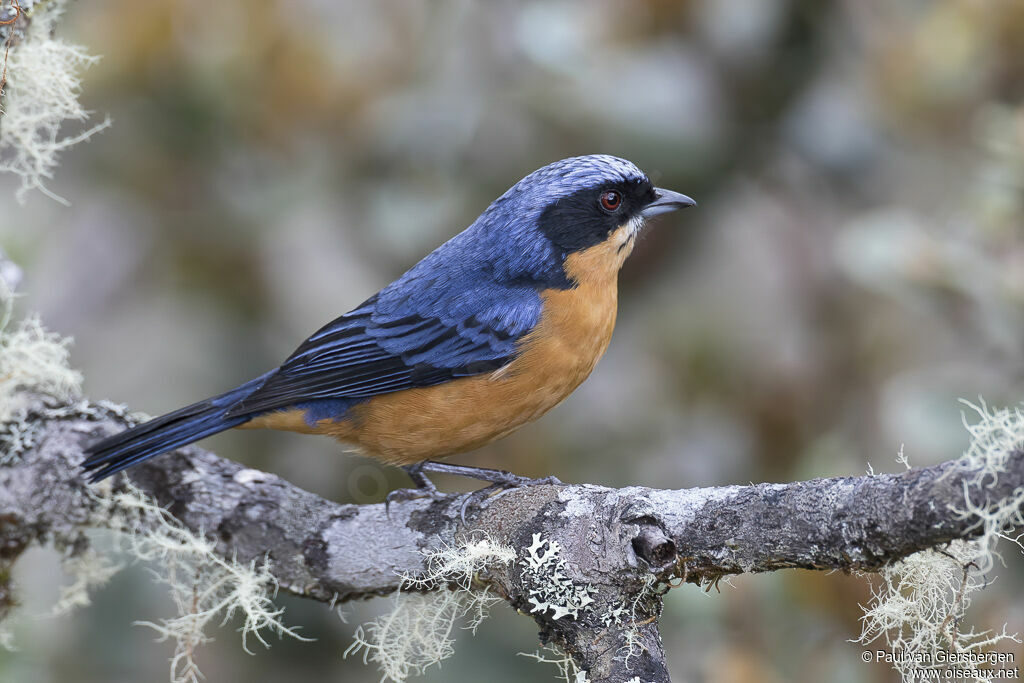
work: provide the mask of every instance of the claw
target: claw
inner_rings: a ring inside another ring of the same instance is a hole
[[[496,498],[510,490],[502,485],[496,483],[473,491],[465,495],[461,504],[459,514],[463,526],[467,526],[466,511],[471,505],[478,508],[482,508],[484,501],[488,500],[492,494]]]
[[[389,492],[385,498],[385,513],[389,517],[390,504],[395,501],[405,501],[429,498],[436,500],[445,497],[423,472],[423,463],[401,467],[408,473],[415,487],[398,489]]]
[[[394,502],[403,502],[428,498],[433,500],[437,500],[447,497],[435,488],[408,488],[396,489],[388,493],[384,499],[386,516],[389,517],[390,505]]]

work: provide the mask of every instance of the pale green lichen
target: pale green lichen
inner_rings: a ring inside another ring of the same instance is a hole
[[[466,620],[466,629],[473,632],[486,616],[488,607],[500,599],[475,582],[479,573],[490,567],[507,565],[515,560],[515,551],[486,537],[453,547],[444,547],[426,552],[426,570],[421,576],[403,576],[400,588],[393,597],[393,609],[368,624],[357,628],[353,644],[344,652],[345,656],[362,652],[364,662],[373,661],[382,672],[381,681],[404,681],[411,675],[420,675],[431,666],[438,665],[454,652],[453,630],[459,621]]]
[[[589,683],[588,673],[581,669],[569,655],[554,645],[550,644],[541,649],[532,653],[517,653],[521,656],[527,657],[540,663],[554,665],[558,671],[558,679],[567,683]]]
[[[9,50],[7,61],[7,81],[0,104],[0,169],[20,177],[21,184],[15,196],[23,203],[28,193],[35,189],[60,202],[67,203],[47,188],[44,182],[52,178],[61,153],[110,125],[109,119],[71,135],[62,134],[62,128],[68,120],[86,122],[91,115],[79,103],[81,84],[78,72],[99,60],[81,47],[53,37],[54,26],[64,9],[64,0],[48,0],[32,7],[29,25],[24,38]]]
[[[52,615],[59,616],[68,614],[76,609],[91,605],[90,592],[104,585],[124,567],[124,563],[113,561],[108,554],[98,552],[92,548],[88,548],[78,553],[70,555],[62,560],[62,571],[71,578],[71,582],[60,587],[60,597],[52,608]]]
[[[905,681],[916,680],[922,670],[957,669],[957,679],[990,680],[983,655],[997,645],[1021,641],[1016,633],[1009,633],[1005,625],[999,630],[976,630],[966,624],[965,616],[973,595],[986,586],[997,555],[995,548],[999,540],[1007,539],[1021,548],[1021,537],[1008,537],[1007,530],[1024,526],[1024,486],[1003,498],[993,498],[985,493],[1007,470],[1007,465],[1012,455],[1024,451],[1024,416],[1019,409],[991,410],[982,401],[979,405],[967,404],[981,417],[977,423],[965,425],[971,435],[971,444],[958,463],[958,470],[971,472],[964,485],[964,504],[952,509],[978,535],[970,540],[957,540],[947,546],[914,554],[883,568],[879,573],[881,583],[872,587],[872,598],[862,618],[862,632],[857,641],[866,644],[883,638],[893,656],[892,665]],[[943,656],[945,652],[964,655],[951,664]]]
[[[141,621],[136,623],[152,628],[159,634],[159,639],[175,642],[175,651],[170,661],[170,680],[174,683],[198,683],[202,676],[194,657],[197,648],[209,640],[206,632],[211,625],[225,624],[237,615],[242,617],[241,631],[243,648],[248,651],[248,638],[252,637],[265,647],[269,647],[263,632],[305,640],[294,628],[286,626],[281,618],[284,611],[271,601],[278,585],[266,562],[241,563],[219,556],[214,541],[190,530],[141,491],[129,486],[106,497],[101,514],[108,525],[112,523],[130,557],[149,562],[157,581],[166,585],[177,608],[178,616],[157,622]]]
[[[1006,472],[1011,458],[1024,452],[1024,415],[1020,408],[992,410],[982,401],[975,405],[964,401],[981,418],[976,424],[969,424],[964,415],[964,424],[971,435],[971,443],[959,463],[959,468],[973,473],[964,483],[964,506],[954,506],[953,510],[961,519],[971,522],[971,530],[981,530],[976,543],[982,551],[976,561],[979,573],[987,573],[993,566],[996,557],[995,548],[1000,539],[1008,540],[1024,550],[1019,537],[1013,538],[1006,535],[1009,530],[1024,527],[1024,487],[1018,487],[1011,496],[994,499],[986,493],[988,488],[997,483]]]
[[[71,340],[46,330],[37,316],[31,315],[15,323],[11,323],[15,296],[4,280],[0,277],[0,423],[15,419],[24,406],[24,400],[28,389],[35,393],[48,394],[62,401],[70,401],[81,395],[82,375],[69,367],[69,347]]]
[[[121,565],[91,547],[86,532],[92,529],[114,529],[118,543],[129,557],[148,562],[158,580],[167,586],[178,609],[177,617],[142,623],[156,630],[161,639],[176,643],[170,665],[170,679],[175,683],[197,683],[202,676],[194,658],[197,647],[209,639],[206,633],[211,624],[223,623],[240,614],[243,648],[251,636],[265,646],[264,631],[301,638],[298,633],[281,622],[282,611],[271,602],[277,585],[266,563],[241,563],[219,556],[212,540],[193,532],[140,491],[128,485],[114,491],[109,483],[87,490],[94,506],[92,518],[64,538],[53,540],[58,549],[67,552],[62,566],[71,579],[52,610],[58,615],[89,604],[89,591],[111,579]],[[93,403],[80,398],[81,375],[68,366],[68,340],[45,330],[34,315],[14,325],[10,323],[13,296],[0,278],[0,421],[4,422],[0,435],[0,467],[33,445],[46,420],[72,418],[97,420],[113,415],[130,422],[136,417],[120,406],[104,402]],[[23,410],[30,397],[46,394],[57,400],[43,408],[44,419]],[[0,631],[0,646],[13,647],[9,631]]]
[[[524,569],[524,579],[529,587],[527,599],[532,606],[529,612],[543,614],[550,611],[552,620],[557,620],[566,617],[577,619],[582,611],[593,603],[596,591],[591,585],[581,586],[574,583],[566,574],[566,565],[561,556],[561,545],[556,541],[543,539],[541,534],[535,533],[529,546],[519,564]]]

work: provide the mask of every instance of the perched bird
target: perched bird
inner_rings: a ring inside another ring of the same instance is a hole
[[[431,462],[435,458],[472,450],[506,435],[556,406],[587,378],[609,344],[617,314],[617,276],[647,218],[696,204],[690,197],[657,187],[631,162],[604,154],[563,159],[529,174],[492,203],[468,228],[435,250],[390,285],[312,335],[279,367],[232,390],[159,417],[90,445],[84,466],[95,482],[154,456],[233,427],[278,429],[332,436],[361,453],[406,468],[417,487],[434,490],[423,472],[454,472],[510,486],[529,481],[506,472]]]

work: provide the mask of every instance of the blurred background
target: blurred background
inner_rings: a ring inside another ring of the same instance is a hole
[[[551,414],[502,441],[456,461],[576,482],[680,488],[894,471],[900,445],[914,466],[956,457],[967,443],[958,397],[1017,405],[1024,374],[1024,2],[1002,0],[913,1],[691,0],[470,3],[295,1],[102,0],[72,4],[57,33],[104,58],[84,74],[83,103],[114,126],[67,153],[49,188],[72,202],[69,209],[36,192],[24,206],[13,202],[16,179],[0,177],[0,245],[26,272],[21,311],[39,311],[49,328],[74,337],[73,363],[86,374],[86,392],[154,415],[227,389],[278,364],[308,334],[373,293],[472,220],[512,183],[541,165],[574,154],[609,153],[633,160],[660,185],[694,196],[700,207],[659,220],[647,233],[622,274],[619,324],[607,355],[589,381]],[[789,571],[736,577],[717,594],[686,585],[669,594],[662,629],[674,681],[891,681],[885,664],[861,664],[858,619],[869,594],[864,578]],[[18,565],[26,616],[16,630],[17,653],[0,653],[0,681],[162,681],[172,647],[131,622],[171,616],[173,607],[142,566],[124,571],[71,618],[44,618],[62,580],[55,556],[39,551]],[[390,605],[386,599],[341,607],[348,625],[324,606],[282,597],[287,619],[317,643],[280,642],[249,657],[229,625],[197,657],[209,681],[379,680],[377,670],[341,656],[356,626]],[[327,438],[240,431],[209,439],[202,445],[339,501],[370,502],[407,483],[404,474],[345,454]],[[463,637],[454,656],[422,681],[554,680],[555,669],[515,655],[538,648],[532,622],[499,605],[475,638]],[[981,627],[1024,630],[1024,561],[1009,551],[1006,566],[968,614]]]

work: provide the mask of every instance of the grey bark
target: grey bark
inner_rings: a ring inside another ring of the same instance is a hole
[[[347,505],[324,500],[277,477],[220,458],[195,446],[147,462],[126,474],[134,484],[157,499],[191,530],[204,530],[218,542],[218,552],[246,561],[267,558],[282,588],[319,601],[348,600],[386,594],[398,588],[397,574],[423,574],[425,551],[483,533],[524,553],[536,535],[561,545],[566,579],[593,599],[573,617],[531,611],[530,597],[538,594],[537,578],[520,563],[491,569],[481,579],[513,606],[536,619],[541,639],[563,647],[594,681],[669,681],[657,625],[664,593],[672,581],[712,584],[725,575],[797,567],[812,569],[875,570],[888,562],[974,532],[948,508],[964,500],[964,485],[971,475],[958,461],[892,474],[824,479],[793,483],[669,490],[634,487],[615,489],[589,485],[543,485],[510,491],[460,520],[461,496],[397,501],[390,505]],[[79,544],[83,527],[104,525],[78,471],[84,443],[127,425],[125,413],[105,404],[59,405],[36,398],[22,419],[0,431],[0,562],[11,562],[31,543]],[[1024,484],[1024,455],[1016,453],[1009,471],[981,494],[997,500]]]

